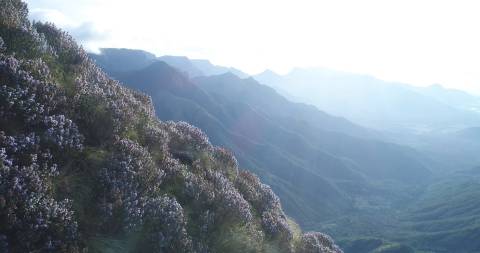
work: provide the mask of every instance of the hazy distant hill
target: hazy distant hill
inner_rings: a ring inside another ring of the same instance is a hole
[[[461,110],[471,111],[475,112],[480,113],[480,97],[473,95],[463,91],[453,89],[449,89],[445,88],[437,84],[426,87],[410,87],[415,91],[424,95],[434,98],[438,101]]]
[[[139,50],[121,49],[105,48],[101,48],[99,54],[89,54],[99,65],[113,73],[116,72],[122,72],[127,71],[138,70],[146,67],[156,60],[156,56],[155,55],[145,51]]]
[[[370,76],[347,73],[322,69],[300,69],[296,68],[286,75],[278,75],[270,71],[259,74],[253,77],[260,82],[275,88],[280,92],[284,91],[297,100],[315,105],[320,109],[332,114],[344,117],[365,126],[391,131],[406,131],[419,133],[448,128],[460,129],[464,127],[480,125],[480,115],[470,110],[466,110],[465,105],[471,100],[466,100],[464,104],[459,103],[467,96],[463,93],[442,89],[436,87],[417,89],[407,85],[383,81]]]
[[[162,56],[157,59],[167,63],[181,72],[185,73],[191,78],[200,76],[221,75],[219,74],[231,73],[241,78],[245,78],[249,77],[249,75],[235,68],[230,67],[225,67],[212,64],[209,60],[197,59],[190,59],[186,57],[182,56]]]
[[[192,77],[204,75],[206,74],[194,64],[193,63],[190,59],[184,56],[169,56],[165,55],[167,56],[162,56],[157,58],[157,60],[165,62],[169,64],[170,66],[174,67],[178,70],[183,73],[187,76]]]
[[[241,78],[247,78],[249,75],[233,67],[226,67],[212,64],[209,60],[197,59],[190,59],[184,56],[174,56],[168,55],[157,57],[153,54],[142,50],[136,50],[116,48],[102,48],[98,54],[90,53],[89,56],[93,59],[112,75],[114,76],[119,72],[138,70],[146,67],[152,63],[157,61],[161,61],[165,62],[187,76],[191,78],[201,76],[218,75],[227,73],[231,73]]]
[[[191,59],[192,63],[206,75],[217,75],[224,74],[229,72],[241,78],[246,78],[250,76],[238,69],[231,67],[225,67],[212,64],[209,60],[195,59]]]
[[[151,95],[155,106],[157,115],[162,119],[187,121],[203,129],[210,137],[213,143],[227,146],[233,150],[242,165],[255,171],[278,192],[288,213],[303,225],[310,228],[316,227],[318,223],[360,208],[366,208],[386,202],[390,203],[409,194],[402,192],[396,195],[393,190],[428,180],[430,173],[417,153],[409,148],[374,140],[378,133],[355,125],[342,118],[333,117],[320,111],[312,106],[290,102],[268,87],[260,84],[252,79],[242,79],[232,74],[196,78],[191,80],[167,64],[159,62],[138,71],[123,73],[117,77],[132,87],[143,91]],[[390,187],[388,181],[394,182]]]

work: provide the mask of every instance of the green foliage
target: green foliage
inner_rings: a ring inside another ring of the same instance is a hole
[[[79,124],[79,127],[82,131],[85,136],[88,143],[95,146],[101,145],[103,143],[111,141],[113,139],[114,127],[114,121],[111,113],[106,107],[103,102],[94,97],[83,97],[78,104],[78,109],[75,110],[75,116],[82,119]]]
[[[235,226],[222,226],[211,238],[215,241],[211,244],[216,245],[213,250],[216,252],[229,252],[236,253],[247,252],[251,253],[264,251],[263,239],[260,231],[252,231],[252,229],[246,226],[233,225]]]

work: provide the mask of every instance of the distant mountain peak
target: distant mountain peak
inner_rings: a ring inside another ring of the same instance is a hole
[[[280,74],[279,74],[274,71],[270,69],[265,69],[264,71],[256,75],[269,75],[276,76],[280,76]]]
[[[444,89],[444,88],[441,84],[435,83],[433,84],[432,84],[428,87],[432,88],[439,89]]]

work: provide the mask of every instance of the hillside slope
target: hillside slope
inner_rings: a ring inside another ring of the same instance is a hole
[[[440,252],[457,252],[461,253],[474,252],[480,252],[480,242],[473,238],[478,238],[480,232],[480,166],[470,170],[455,173],[444,179],[431,185],[427,189],[416,202],[412,203],[408,211],[400,218],[404,222],[403,228],[410,233],[405,233],[401,240],[409,243],[417,248],[425,251]]]
[[[128,89],[111,79],[99,69],[69,35],[50,24],[37,23],[31,24],[27,19],[28,11],[25,4],[17,0],[0,0],[0,252],[250,252],[342,252],[327,235],[314,232],[302,234],[283,213],[279,200],[269,187],[261,183],[255,175],[238,169],[236,159],[225,149],[212,146],[203,132],[187,123],[161,122],[155,116],[150,97]]]

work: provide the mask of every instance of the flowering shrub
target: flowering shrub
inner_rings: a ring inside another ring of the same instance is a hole
[[[128,231],[134,229],[139,225],[143,223],[143,219],[145,212],[145,206],[149,204],[150,199],[154,194],[158,192],[158,187],[164,176],[164,172],[156,167],[148,152],[143,148],[134,142],[127,140],[119,140],[115,145],[115,149],[113,154],[108,163],[109,167],[102,170],[100,176],[104,193],[102,207],[104,214],[105,223],[111,228],[115,228],[119,225],[123,225],[122,229]]]
[[[215,201],[218,206],[217,214],[225,216],[221,218],[231,217],[235,217],[243,222],[247,222],[252,219],[252,215],[250,209],[250,205],[237,190],[233,185],[222,173],[216,171],[211,173],[207,173],[207,179],[214,184],[215,192]]]
[[[80,62],[76,67],[78,69],[78,73],[73,84],[75,92],[73,100],[77,108],[86,97],[91,101],[101,102],[100,106],[106,111],[108,116],[113,121],[113,133],[119,135],[132,127],[136,123],[145,117],[151,119],[155,118],[153,106],[149,97],[140,93],[131,91],[110,78],[95,65],[86,55],[84,52],[76,56]]]
[[[160,122],[152,122],[154,123],[147,124],[145,127],[145,143],[146,145],[152,153],[157,153],[162,155],[168,153],[168,144],[170,140],[170,136],[169,135]]]
[[[232,152],[224,148],[219,147],[215,147],[213,150],[213,156],[217,164],[217,169],[222,171],[230,180],[235,181],[236,178],[238,174],[238,163]]]
[[[201,152],[210,152],[213,148],[209,141],[207,136],[199,129],[185,122],[174,122],[168,121],[166,125],[167,130],[172,138],[169,144],[170,151],[172,152],[174,156],[178,156],[192,162],[197,154]]]
[[[309,232],[304,234],[303,233],[298,250],[298,253],[344,253],[338,246],[334,244],[332,238],[327,235],[317,232]]]
[[[57,89],[55,85],[45,83],[34,78],[26,71],[21,68],[26,62],[2,55],[0,57],[0,114],[6,119],[15,119],[30,124],[34,124],[40,121],[52,111],[54,111],[58,102],[63,100],[57,94]],[[39,72],[48,70],[39,70]]]
[[[53,81],[48,65],[40,58],[35,59],[21,60],[20,68],[28,73],[33,79],[38,80],[45,82]]]
[[[0,0],[0,4],[2,7],[0,10],[0,25],[8,27],[24,27],[27,23],[28,8],[26,4],[19,0],[10,1]]]
[[[211,205],[215,200],[216,195],[215,194],[214,186],[204,178],[190,172],[185,172],[185,179],[184,177],[185,184],[184,189],[185,195],[200,203],[204,205]]]
[[[0,226],[1,243],[5,247],[11,246],[12,252],[28,252],[40,249],[51,251],[75,252],[77,248],[77,225],[73,218],[70,201],[66,199],[62,201],[56,201],[49,195],[51,178],[57,175],[56,165],[52,163],[52,156],[47,152],[40,152],[39,147],[39,138],[33,134],[27,136],[11,137],[0,133],[0,219],[5,223]]]
[[[151,245],[153,252],[191,252],[192,242],[187,234],[186,227],[186,221],[182,206],[173,198],[164,196],[149,200],[145,207],[145,221],[149,228],[148,230],[147,241],[149,245]]]
[[[75,149],[80,150],[83,148],[82,141],[83,143],[83,136],[79,132],[77,126],[70,119],[66,119],[64,115],[56,115],[54,116],[49,116],[45,117],[44,122],[47,128],[45,135],[47,140],[52,142],[62,149],[67,148]]]
[[[195,201],[201,206],[208,207],[214,204],[215,208],[210,215],[214,215],[217,221],[222,220],[230,219],[242,222],[243,223],[249,222],[252,218],[251,208],[249,203],[245,200],[225,174],[221,171],[206,167],[201,167],[197,159],[191,167],[197,167],[192,171],[191,169],[180,174],[184,182],[184,194]]]
[[[287,222],[287,219],[281,208],[280,202],[278,198],[274,193],[269,186],[262,184],[258,178],[253,174],[246,171],[241,171],[235,185],[239,190],[261,215],[262,228],[263,227],[269,236],[278,236],[287,241],[291,241],[293,234]]]

